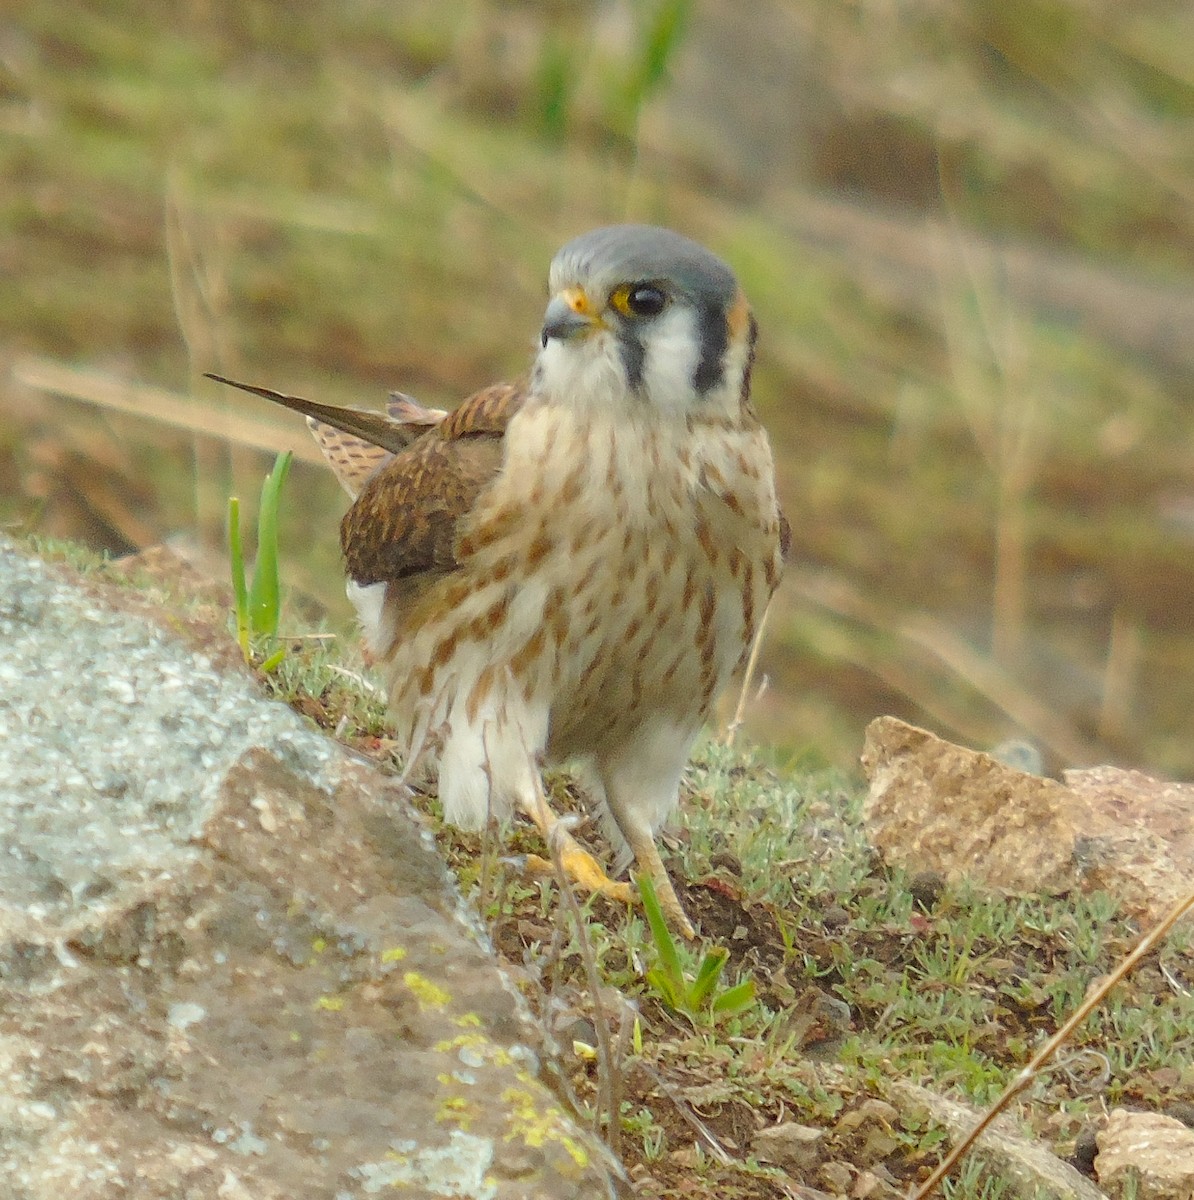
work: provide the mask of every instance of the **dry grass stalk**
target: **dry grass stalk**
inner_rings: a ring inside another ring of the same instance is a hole
[[[676,1111],[695,1133],[698,1140],[722,1166],[731,1165],[735,1160],[712,1131],[673,1085],[657,1070],[646,1062],[640,1059],[634,1064],[649,1076],[658,1088],[672,1103]]]
[[[805,600],[837,616],[859,624],[876,633],[898,638],[907,646],[941,666],[1005,714],[1032,740],[1040,743],[1061,761],[1071,764],[1096,762],[1104,756],[1098,746],[1086,739],[1071,722],[1017,680],[999,664],[980,652],[941,621],[919,614],[902,619],[880,608],[842,577],[796,571],[789,574],[788,588]],[[939,690],[902,669],[894,653],[870,653],[863,647],[849,647],[849,661],[856,662],[905,694],[946,727],[955,729],[981,745],[986,739],[981,728],[958,728],[959,712],[941,706]]]
[[[995,256],[980,264],[973,241],[964,236],[957,190],[945,171],[940,172],[940,189],[948,219],[950,259],[939,256],[938,271],[941,319],[956,396],[976,444],[994,479],[996,491],[994,575],[992,594],[992,653],[997,662],[1012,664],[1022,651],[1027,614],[1027,497],[1043,466],[1047,431],[1042,400],[1029,365],[1022,325],[1007,296],[1002,262]]]
[[[739,696],[733,717],[726,729],[723,739],[725,745],[729,747],[733,746],[737,733],[744,721],[746,708],[749,700],[753,681],[757,668],[761,648],[771,607],[770,600],[765,608],[754,639],[746,666]]]
[[[176,169],[168,181],[165,210],[165,239],[175,317],[186,347],[193,378],[210,364],[222,365],[227,359],[227,349],[221,336],[221,315],[227,308],[227,295],[218,255],[211,252],[210,241],[190,207],[185,203]],[[246,490],[247,468],[243,460],[236,471],[236,458],[226,440],[196,437],[192,448],[195,527],[201,542],[214,547],[223,543],[227,496]]]
[[[1033,739],[1040,742],[1066,764],[1084,764],[1099,761],[1102,755],[1098,747],[1085,738],[1053,708],[1022,685],[997,662],[983,655],[941,622],[925,617],[916,617],[906,622],[899,631],[904,638],[920,646],[938,659],[996,705]]]
[[[13,378],[25,386],[50,395],[94,405],[112,411],[152,420],[179,430],[201,436],[217,438],[257,450],[273,453],[290,450],[297,459],[323,465],[323,455],[305,431],[243,413],[234,412],[199,398],[151,386],[130,384],[98,371],[70,367],[50,359],[32,356],[19,359],[12,368]]]
[[[605,1113],[605,1141],[615,1159],[622,1165],[621,1132],[621,1105],[624,1088],[620,1058],[615,1057],[609,1018],[601,998],[601,982],[584,917],[564,867],[563,854],[569,838],[567,824],[575,818],[563,817],[555,820],[548,837],[548,847],[561,896],[562,907],[567,909],[573,921],[587,981],[593,1000],[593,1026],[596,1032],[599,1070],[596,1122],[599,1133]],[[541,802],[546,810],[546,799],[536,772],[536,787]]]
[[[1098,723],[1099,737],[1109,740],[1120,740],[1131,728],[1138,670],[1144,652],[1143,637],[1139,626],[1122,605],[1117,607],[1113,617],[1103,675],[1102,699]]]
[[[1004,1091],[982,1116],[971,1132],[954,1147],[915,1194],[911,1200],[927,1200],[974,1143],[1017,1094],[1024,1090],[1035,1080],[1041,1069],[1066,1042],[1070,1036],[1103,1001],[1115,986],[1131,972],[1145,955],[1149,953],[1183,915],[1194,907],[1194,890],[1176,903],[1160,921],[1142,937],[1134,949],[1085,998],[1078,1008],[1014,1078]]]

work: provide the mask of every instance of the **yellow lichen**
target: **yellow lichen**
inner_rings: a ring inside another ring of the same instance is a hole
[[[443,1053],[454,1051],[461,1053],[467,1051],[478,1061],[503,1067],[512,1065],[515,1060],[507,1049],[493,1042],[484,1033],[466,1033],[435,1043],[434,1050]]]
[[[343,1009],[345,1002],[344,996],[337,996],[325,995],[318,998],[314,1005],[315,1009],[333,1012],[337,1012]]]
[[[405,948],[398,946],[388,948],[381,953],[380,960],[382,964],[387,964],[401,961],[408,956],[408,952]]]
[[[476,1104],[463,1096],[450,1096],[441,1101],[437,1112],[436,1121],[442,1123],[452,1123],[462,1130],[468,1131],[473,1121],[481,1115],[481,1108]]]
[[[589,1162],[589,1155],[582,1145],[570,1134],[567,1120],[560,1109],[547,1102],[541,1108],[534,1092],[528,1089],[509,1087],[501,1095],[509,1109],[510,1130],[505,1136],[505,1140],[512,1141],[519,1138],[528,1146],[539,1148],[550,1142],[558,1145],[566,1151],[578,1167],[585,1168]]]
[[[421,1009],[426,1010],[431,1009],[442,1010],[451,1000],[451,995],[445,990],[416,972],[406,972],[402,980],[415,996]]]
[[[483,1042],[485,1039],[475,1036],[463,1035],[459,1035],[453,1038],[442,1040],[436,1043],[433,1048],[436,1052],[445,1053],[458,1048],[462,1046],[471,1044],[475,1042]]]

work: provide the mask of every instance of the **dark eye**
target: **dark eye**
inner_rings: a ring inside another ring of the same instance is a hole
[[[647,317],[658,315],[664,308],[667,302],[667,295],[660,289],[652,285],[642,284],[631,287],[626,297],[626,308],[636,316]]]

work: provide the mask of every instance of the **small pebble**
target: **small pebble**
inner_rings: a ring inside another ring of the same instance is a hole
[[[835,905],[826,909],[822,915],[822,923],[827,930],[839,930],[849,924],[850,917],[848,911],[843,907]]]
[[[909,890],[917,907],[926,912],[934,908],[944,893],[946,881],[940,873],[935,871],[923,871],[913,876],[909,883]]]
[[[710,856],[710,865],[713,870],[722,871],[736,878],[742,877],[742,864],[738,856],[727,850],[721,850]]]
[[[1088,1125],[1081,1130],[1077,1137],[1073,1153],[1068,1161],[1079,1172],[1091,1178],[1095,1177],[1094,1161],[1098,1153],[1097,1134],[1096,1128],[1092,1125]]]

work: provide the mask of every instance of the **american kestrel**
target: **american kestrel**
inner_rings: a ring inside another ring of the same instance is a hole
[[[408,766],[427,750],[438,758],[439,794],[447,821],[470,829],[519,807],[548,829],[539,770],[542,762],[578,765],[614,852],[615,874],[635,860],[652,878],[666,912],[685,935],[693,933],[660,859],[653,837],[677,806],[681,776],[695,738],[753,639],[778,582],[789,533],[777,501],[770,445],[749,400],[756,322],[729,266],[689,238],[654,226],[618,225],[592,231],[564,245],[551,264],[540,350],[527,380],[488,387],[448,414],[396,396],[388,414],[320,405],[255,387],[248,389],[303,412],[354,502],[340,525],[350,590],[369,648],[388,676],[391,720]],[[569,842],[574,865],[587,856]]]

